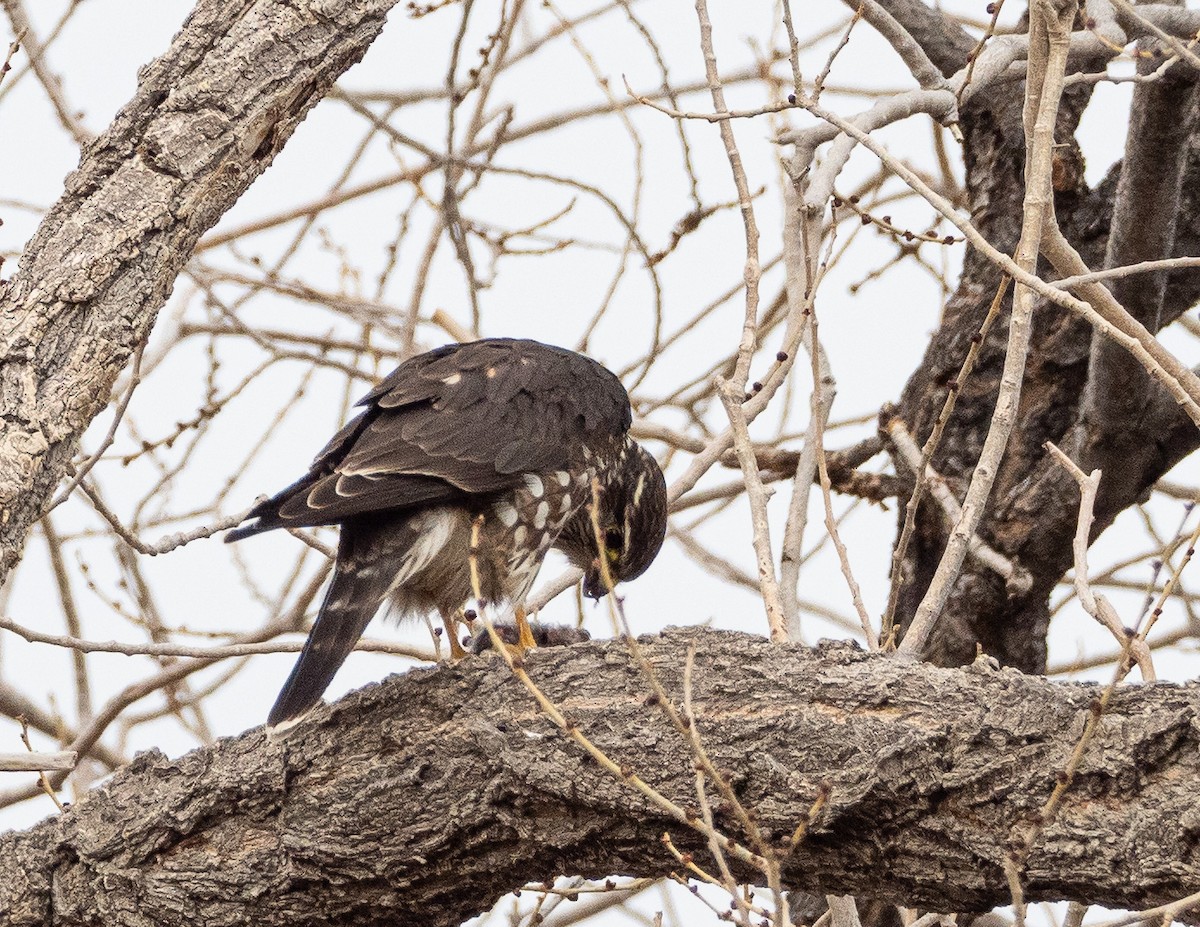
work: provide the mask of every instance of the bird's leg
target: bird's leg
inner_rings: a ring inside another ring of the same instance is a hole
[[[526,612],[523,604],[516,606],[515,615],[515,621],[518,633],[518,645],[522,650],[536,648],[537,645],[527,619]]]
[[[450,649],[450,656],[451,660],[457,661],[468,655],[462,647],[458,639],[457,624],[457,616],[444,611],[441,614],[442,621],[447,633]]]

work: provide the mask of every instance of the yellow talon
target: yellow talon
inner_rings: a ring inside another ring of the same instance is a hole
[[[468,655],[460,643],[457,634],[457,621],[456,617],[447,613],[442,613],[441,618],[447,634],[450,648],[450,659],[454,662],[463,658]]]
[[[525,610],[523,606],[518,606],[516,610],[515,617],[516,625],[518,633],[518,647],[522,650],[532,649],[537,647],[537,645],[527,619]]]

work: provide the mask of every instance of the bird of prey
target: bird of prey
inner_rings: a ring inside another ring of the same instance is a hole
[[[584,592],[596,599],[605,593],[604,566],[614,583],[643,574],[659,551],[666,532],[667,498],[664,477],[654,458],[628,436],[632,413],[627,393],[615,375],[582,354],[530,340],[496,338],[445,346],[405,361],[360,401],[365,410],[337,433],[298,481],[250,510],[250,522],[228,533],[227,542],[274,529],[339,524],[340,535],[333,577],[307,641],[267,720],[274,729],[296,722],[315,705],[381,605],[387,600],[401,618],[438,611],[447,629],[454,657],[463,654],[455,632],[456,620],[473,594],[487,603],[513,607],[521,646],[535,645],[522,606],[548,549],[555,547],[584,572]],[[598,499],[599,545],[592,515],[594,491]]]

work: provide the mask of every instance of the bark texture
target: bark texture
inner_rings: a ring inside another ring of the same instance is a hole
[[[1086,470],[1103,469],[1092,537],[1105,530],[1122,510],[1145,499],[1159,477],[1200,445],[1200,431],[1120,347],[1094,345],[1091,326],[1057,307],[1041,302],[1035,312],[1033,337],[1016,424],[980,532],[990,545],[1028,570],[1034,581],[1027,593],[1016,593],[992,570],[968,560],[926,648],[925,658],[943,665],[962,665],[974,659],[977,645],[1006,665],[1037,673],[1045,669],[1049,593],[1071,566],[1079,497],[1074,481],[1043,450],[1046,440],[1060,445]],[[1131,125],[1125,159],[1093,190],[1083,182],[1083,158],[1073,134],[1090,99],[1091,87],[1075,85],[1064,94],[1056,130],[1055,207],[1060,228],[1093,270],[1153,258],[1196,254],[1200,243],[1200,144],[1197,140],[1195,73],[1181,70],[1155,89],[1138,88],[1141,106]],[[978,461],[991,420],[1005,354],[1011,290],[1003,314],[983,345],[975,374],[962,385],[955,378],[1002,280],[993,263],[972,250],[966,257],[962,276],[925,354],[904,390],[899,410],[921,442],[928,438],[950,388],[959,389],[958,402],[932,464],[962,496]],[[999,250],[1012,253],[1020,233],[1025,143],[1021,119],[1021,95],[1013,86],[1000,86],[975,98],[962,112],[968,207],[978,228]],[[1200,272],[1190,270],[1114,282],[1115,293],[1153,332],[1175,320],[1200,298]],[[926,501],[898,581],[904,582],[897,615],[905,626],[923,597],[945,548],[944,518],[936,506]],[[904,2],[888,7],[918,25],[924,20]],[[1054,272],[1043,263],[1038,273],[1051,280]],[[938,64],[949,72],[955,66],[949,57]]]
[[[665,830],[702,865],[711,865],[702,840],[598,765],[546,717],[499,658],[486,656],[386,680],[319,711],[282,742],[270,742],[259,728],[176,759],[147,753],[64,814],[0,839],[0,918],[7,927],[66,925],[242,925],[460,924],[510,890],[563,873],[655,875],[677,868],[659,840]],[[865,894],[946,911],[983,911],[1010,899],[1002,869],[1013,831],[1037,816],[1080,735],[1098,690],[1095,686],[1060,684],[986,666],[949,670],[869,656],[847,645],[779,647],[752,636],[692,629],[642,641],[649,660],[678,705],[688,649],[695,647],[694,711],[702,741],[768,839],[782,845],[825,789],[829,797],[799,848],[782,858],[786,886],[823,894]],[[1073,899],[1117,907],[1141,907],[1172,900],[1200,881],[1200,817],[1194,799],[1200,775],[1200,685],[1155,684],[1122,688],[1112,699],[1058,816],[1042,830],[1023,872],[1027,899]],[[620,640],[536,651],[527,662],[530,675],[589,739],[686,810],[696,808],[692,754],[659,707],[647,703],[648,683]],[[730,837],[742,838],[728,807],[716,807],[716,823]]]
[[[64,192],[25,249],[17,275],[0,286],[0,573],[0,584],[20,557],[25,535],[69,466],[80,436],[108,400],[112,383],[137,346],[145,342],[158,312],[202,233],[211,228],[270,163],[307,112],[362,55],[381,29],[394,0],[233,0],[200,0],[166,54],[140,71],[138,91],[105,133],[84,148],[80,167],[67,178]]]

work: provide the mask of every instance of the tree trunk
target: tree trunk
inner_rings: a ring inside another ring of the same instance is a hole
[[[1004,664],[1037,674],[1045,670],[1049,593],[1072,565],[1071,539],[1076,527],[1079,497],[1074,481],[1043,449],[1048,440],[1066,449],[1085,470],[1102,469],[1093,539],[1125,509],[1144,499],[1161,476],[1200,445],[1200,432],[1168,395],[1145,375],[1124,349],[1105,343],[1094,350],[1091,326],[1057,306],[1039,302],[1017,423],[1003,460],[980,533],[989,544],[1027,570],[1034,581],[1026,592],[1014,592],[990,569],[968,560],[926,648],[925,658],[942,665],[962,665],[975,659],[977,645]],[[1093,270],[1154,258],[1195,254],[1200,243],[1200,149],[1188,141],[1197,121],[1193,71],[1172,80],[1157,103],[1159,132],[1144,131],[1146,116],[1132,127],[1127,153],[1143,178],[1140,185],[1129,182],[1120,163],[1095,190],[1083,184],[1083,161],[1073,134],[1091,93],[1088,87],[1073,87],[1064,96],[1056,134],[1055,207],[1060,228]],[[958,372],[1002,279],[992,262],[973,251],[967,254],[958,288],[945,307],[941,324],[903,393],[898,412],[923,443],[940,413],[951,383],[960,394],[932,464],[961,497],[977,463],[990,423],[1005,355],[1011,288],[1003,312],[983,344],[975,373],[966,383],[957,383]],[[1024,153],[1020,94],[1002,86],[966,108],[962,115],[969,209],[977,226],[999,250],[1012,253],[1020,232]],[[904,627],[919,605],[945,548],[946,531],[941,510],[926,500],[918,514],[918,528],[898,578],[904,583],[897,614]],[[1186,270],[1162,275],[1155,305],[1140,313],[1128,306],[1153,332],[1176,319],[1200,298],[1200,271]],[[1114,223],[1143,248],[1110,248],[1109,232]],[[1145,158],[1152,158],[1166,177],[1147,194]],[[1135,413],[1118,414],[1117,407],[1135,402]],[[1055,275],[1043,262],[1038,273],[1050,280]],[[1146,289],[1146,281],[1135,277],[1129,287]],[[1169,230],[1152,236],[1148,230],[1163,224]],[[1119,365],[1123,379],[1111,376],[1109,368]]]

